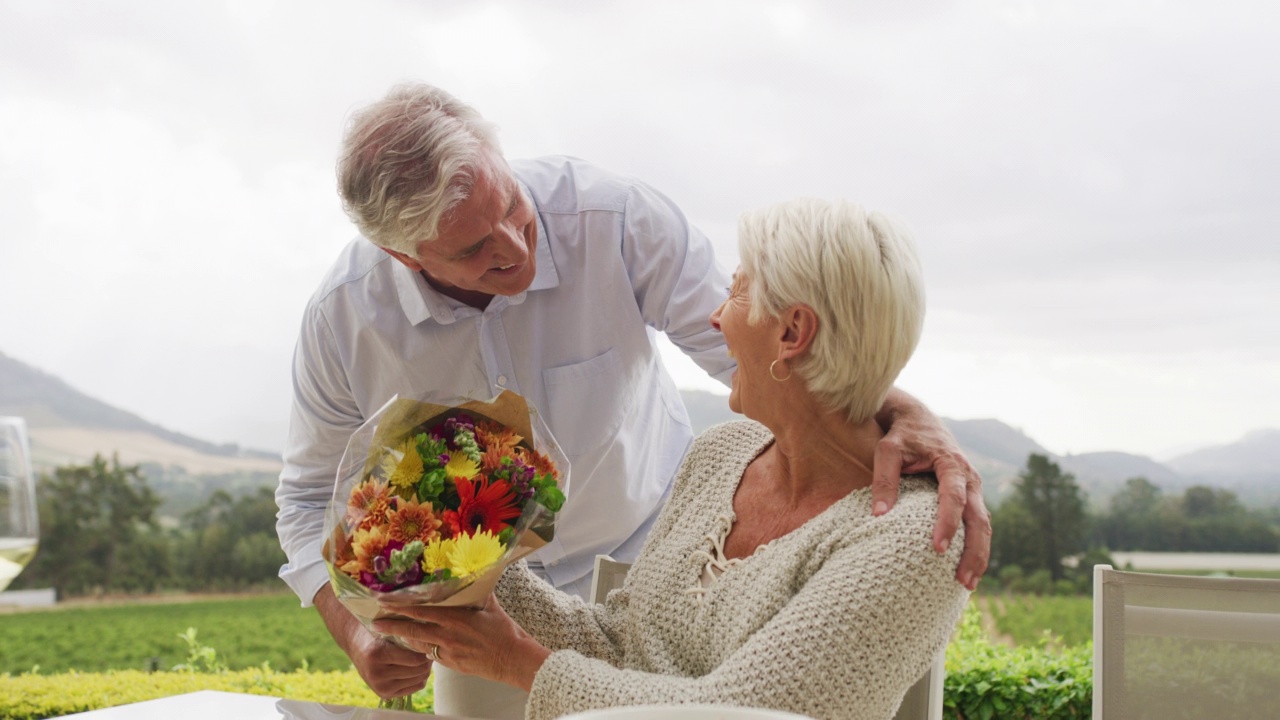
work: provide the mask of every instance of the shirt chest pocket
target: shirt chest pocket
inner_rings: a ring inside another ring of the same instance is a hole
[[[611,349],[587,361],[543,369],[543,377],[548,407],[547,412],[550,429],[564,450],[571,455],[581,454],[596,448],[615,436],[622,424],[626,407],[626,400],[632,389],[627,386],[623,367],[616,348]]]

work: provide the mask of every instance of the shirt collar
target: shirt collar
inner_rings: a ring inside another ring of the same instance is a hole
[[[476,309],[442,294],[431,287],[420,273],[411,270],[399,262],[392,262],[393,277],[402,310],[414,326],[430,318],[441,324],[451,324],[457,320],[481,312]],[[536,264],[535,277],[528,290],[509,297],[497,296],[487,310],[495,313],[508,306],[523,304],[528,292],[557,288],[560,282],[541,212],[527,185],[521,181],[521,185],[526,195],[534,205],[538,237],[535,253]]]

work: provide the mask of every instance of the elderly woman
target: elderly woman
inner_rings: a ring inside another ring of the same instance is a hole
[[[904,477],[899,503],[878,518],[872,512],[870,491],[874,448],[883,433],[873,416],[918,342],[925,310],[921,274],[911,240],[900,224],[850,203],[799,200],[745,215],[740,225],[741,264],[727,300],[710,317],[738,363],[728,404],[750,419],[711,428],[694,442],[667,503],[623,586],[602,607],[556,591],[520,565],[509,570],[484,608],[476,610],[402,609],[416,621],[382,621],[376,629],[402,637],[446,666],[529,690],[528,717],[542,719],[591,708],[656,703],[705,703],[774,708],[821,718],[888,718],[948,638],[968,596],[954,578],[961,542],[939,555],[930,545],[938,498],[931,476]]]

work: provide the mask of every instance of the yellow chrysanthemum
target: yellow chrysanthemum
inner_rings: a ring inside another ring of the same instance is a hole
[[[413,439],[409,438],[391,451],[382,463],[382,468],[387,477],[389,485],[402,497],[407,497],[411,494],[413,489],[421,479],[424,472],[424,466]]]
[[[483,530],[470,536],[460,535],[453,539],[453,549],[448,553],[449,567],[455,577],[467,577],[491,566],[501,558],[504,548],[496,535]]]
[[[446,475],[451,478],[461,477],[466,479],[470,479],[476,476],[479,471],[479,466],[462,452],[456,452],[452,454],[449,462],[445,467]]]
[[[450,539],[442,539],[438,537],[429,542],[425,547],[423,557],[421,562],[424,572],[428,574],[451,567],[448,557],[449,553],[454,548],[454,541]]]

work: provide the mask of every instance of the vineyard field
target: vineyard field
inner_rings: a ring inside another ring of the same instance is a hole
[[[1005,639],[1018,646],[1038,646],[1048,638],[1052,647],[1073,647],[1092,641],[1092,598],[1088,596],[1063,596],[1007,595],[981,595],[980,605],[993,618],[996,631]]]
[[[75,670],[84,671],[169,669],[187,659],[188,645],[178,636],[190,627],[197,628],[199,643],[216,649],[219,658],[230,670],[260,667],[265,660],[273,670],[290,671],[307,665],[311,670],[349,670],[351,662],[332,640],[314,608],[302,609],[293,594],[280,594],[168,603],[145,603],[59,608],[0,614],[0,673],[25,673],[37,666],[42,674]]]

